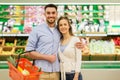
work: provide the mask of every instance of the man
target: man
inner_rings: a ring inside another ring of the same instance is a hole
[[[56,26],[56,22],[58,14],[57,10],[57,6],[56,6],[52,4],[47,4],[49,5],[46,5],[44,9],[45,11],[46,23],[44,23],[34,28],[32,32],[31,32],[29,37],[28,39],[28,43],[26,47],[26,51],[32,51],[29,53],[24,54],[26,55],[34,59],[35,59],[35,65],[41,68],[44,73],[40,75],[40,80],[59,80],[60,76],[59,75],[59,66],[58,53],[57,55],[58,51],[58,47],[60,40],[60,34],[57,29]],[[79,47],[79,44],[76,45]]]
[[[58,13],[57,12],[57,6],[56,6],[52,4],[47,4],[49,5],[46,5],[44,9],[45,11],[46,23],[44,23],[34,28],[32,32],[31,32],[29,37],[28,39],[28,43],[26,47],[26,51],[36,50],[29,53],[25,53],[32,58],[37,60],[35,60],[35,65],[36,65],[41,68],[44,73],[40,76],[40,80],[59,80],[59,63],[57,55],[58,51],[58,47],[60,39],[60,35],[56,27],[56,21]]]

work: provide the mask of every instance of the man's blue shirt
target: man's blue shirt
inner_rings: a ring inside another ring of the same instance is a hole
[[[55,27],[53,31],[50,30],[49,26],[45,23],[42,24],[37,26],[38,27],[33,28],[32,32],[30,34],[28,39],[28,43],[26,47],[26,51],[35,50],[40,53],[42,54],[46,54],[50,55],[52,54],[57,54],[56,57],[57,55],[57,58],[55,62],[53,63],[51,63],[45,60],[36,60],[35,63],[38,67],[41,67],[44,72],[59,72],[59,63],[58,56],[58,50],[60,39],[60,34],[56,27]]]

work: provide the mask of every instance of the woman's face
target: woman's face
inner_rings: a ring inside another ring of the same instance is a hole
[[[62,34],[65,34],[69,32],[69,28],[70,28],[67,20],[65,19],[63,19],[59,21],[59,29]]]

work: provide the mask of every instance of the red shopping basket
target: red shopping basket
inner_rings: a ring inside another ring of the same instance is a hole
[[[17,80],[15,79],[20,80],[39,80],[40,74],[43,72],[39,72],[38,66],[37,68],[34,64],[33,66],[32,64],[28,59],[24,58],[19,58],[21,59],[17,60],[17,64],[18,63],[16,67],[11,63],[8,61],[9,71],[9,76],[10,76],[12,80]],[[20,72],[17,68],[18,66],[23,69],[25,69],[30,72],[28,73],[30,74],[26,75],[22,74],[22,72]]]

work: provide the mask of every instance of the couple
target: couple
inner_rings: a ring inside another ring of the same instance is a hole
[[[40,75],[40,80],[60,80],[60,73],[59,73],[61,70],[61,80],[82,80],[82,77],[80,73],[81,69],[81,58],[82,54],[80,48],[84,47],[81,45],[79,38],[73,36],[72,32],[72,28],[71,26],[68,18],[63,16],[64,17],[60,17],[57,22],[57,26],[56,24],[57,16],[58,15],[57,10],[57,6],[53,4],[47,4],[44,9],[45,11],[46,23],[44,23],[34,28],[30,34],[29,38],[28,39],[28,43],[26,47],[26,51],[33,51],[29,53],[24,54],[34,59],[35,59],[35,65],[41,68],[44,73]],[[59,56],[59,60],[58,58]]]

